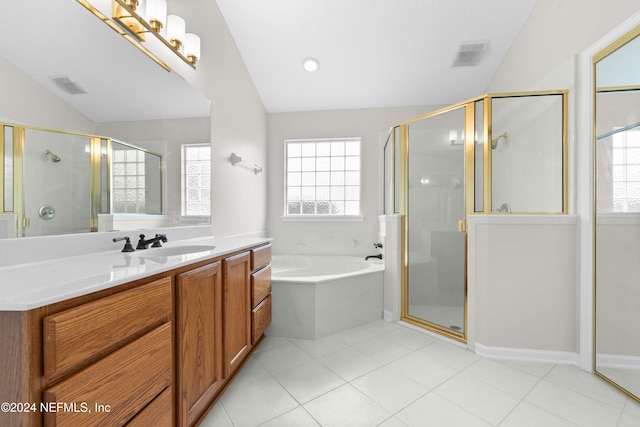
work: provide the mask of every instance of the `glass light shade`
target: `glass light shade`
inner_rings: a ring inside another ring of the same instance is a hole
[[[167,20],[167,4],[166,0],[147,0],[146,14],[146,18],[149,23],[154,26],[154,21],[158,23],[160,29],[164,26]]]
[[[457,141],[458,135],[458,134],[457,130],[450,130],[449,133],[449,139],[452,143],[456,141]]]
[[[200,58],[200,37],[195,34],[191,33],[187,33],[185,36],[184,51],[185,56],[192,57],[196,60]]]
[[[169,15],[167,18],[167,39],[178,49],[185,39],[185,34],[186,24],[184,20],[180,17],[176,15]]]

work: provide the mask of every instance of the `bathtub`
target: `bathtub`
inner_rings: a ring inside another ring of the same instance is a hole
[[[383,312],[383,281],[384,263],[376,259],[365,261],[364,257],[335,256],[273,255],[272,260],[272,322],[266,332],[267,336],[314,339],[343,331],[382,318]]]

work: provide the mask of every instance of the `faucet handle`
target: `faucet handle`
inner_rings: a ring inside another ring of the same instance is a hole
[[[153,248],[162,247],[161,242],[160,244],[161,241],[165,243],[168,241],[168,240],[165,234],[156,234],[154,240],[156,241],[150,246]]]
[[[376,243],[374,243],[374,247],[377,248],[383,248],[383,244],[380,242]]]
[[[144,234],[140,234],[139,236],[139,240],[136,247],[136,250],[145,249],[147,249],[147,245],[149,245],[144,242],[145,236]]]
[[[117,242],[120,241],[125,240],[125,244],[123,250],[122,248],[122,252],[132,252],[136,250],[132,247],[130,240],[130,238],[126,236],[122,237],[116,238],[113,238],[113,242]]]

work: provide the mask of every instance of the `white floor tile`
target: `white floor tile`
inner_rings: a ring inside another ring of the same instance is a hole
[[[481,358],[481,357],[467,350],[448,343],[443,341],[436,341],[436,342],[420,349],[419,352],[424,355],[434,360],[458,370],[462,370]]]
[[[270,421],[260,425],[260,427],[318,427],[320,426],[304,408],[299,407],[278,417]]]
[[[281,372],[275,376],[279,382],[298,402],[302,404],[345,384],[345,382],[328,368],[314,360]]]
[[[352,385],[365,395],[377,403],[386,410],[391,413],[395,413],[407,406],[422,396],[426,394],[429,390],[394,370],[383,366],[351,382]]]
[[[377,335],[364,327],[356,327],[339,333],[332,336],[341,340],[347,344],[352,345],[365,340],[373,338]]]
[[[625,402],[625,395],[596,376],[581,369],[575,366],[567,365],[556,365],[544,379],[549,381],[598,400],[621,409]]]
[[[521,399],[540,381],[540,378],[523,372],[493,360],[482,358],[466,368],[463,372],[468,375],[481,381],[493,387],[508,393],[516,398]]]
[[[371,400],[358,391],[353,386],[347,384],[316,399],[304,405],[304,408],[324,427],[369,427],[376,426],[386,420],[391,415]]]
[[[438,341],[436,339],[420,332],[414,331],[405,327],[400,327],[384,334],[383,336],[403,346],[412,350],[417,350]]]
[[[396,417],[405,424],[410,427],[423,427],[427,426],[448,427],[491,427],[491,425],[467,411],[447,400],[431,392],[398,413]]]
[[[379,427],[407,427],[407,425],[395,417],[391,417],[381,424],[380,423]]]
[[[392,362],[412,352],[412,350],[391,340],[384,335],[357,343],[353,347],[361,351],[381,363],[384,364]]]
[[[219,401],[212,409],[207,416],[200,425],[202,427],[234,427],[225,410],[223,406]]]
[[[346,381],[351,381],[381,366],[381,363],[351,347],[316,359],[321,363],[326,366]]]
[[[288,412],[299,405],[280,384],[274,378],[270,377],[265,379],[254,382],[247,386],[241,387],[230,387],[222,397],[221,401],[229,417],[233,423],[234,427],[250,427],[258,425]]]
[[[434,390],[433,392],[472,413],[481,419],[493,425],[498,425],[518,404],[521,400],[507,393],[492,387],[483,382],[478,380],[461,372]]]
[[[381,319],[366,324],[361,327],[377,335],[380,335],[394,330],[403,327],[395,323]]]
[[[416,352],[408,355],[386,366],[411,379],[429,390],[433,389],[458,373],[458,371],[450,367],[431,359]]]
[[[315,358],[321,357],[343,349],[349,346],[343,341],[338,339],[333,336],[329,336],[315,340],[303,339],[292,339],[291,342]]]
[[[313,360],[311,356],[292,343],[288,342],[288,343],[254,354],[258,361],[273,375],[290,368]]]
[[[422,427],[427,426],[448,427],[539,427],[635,427],[640,425],[640,404],[595,376],[572,366],[520,361],[490,360],[456,346],[397,324],[381,320],[334,335],[316,340],[310,340],[267,337],[256,350],[232,384],[202,423],[206,427],[325,427],[329,426],[352,427]]]
[[[521,371],[541,378],[548,374],[555,365],[556,364],[551,363],[537,362],[514,360],[495,360],[498,362],[511,367],[517,369]]]
[[[584,395],[578,392],[553,383],[543,379],[525,398],[526,401],[544,410],[574,423],[582,427],[615,427],[622,411],[598,400]]]
[[[521,402],[507,417],[500,425],[500,427],[578,427],[578,425],[543,410],[526,402]]]

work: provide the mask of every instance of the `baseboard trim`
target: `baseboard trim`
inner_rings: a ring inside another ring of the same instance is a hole
[[[579,365],[580,358],[578,353],[558,351],[516,348],[489,346],[477,343],[475,345],[476,354],[493,359],[501,359],[551,363],[575,365]]]
[[[597,354],[596,358],[598,367],[617,368],[640,370],[640,357],[636,356],[617,355],[607,354]]]

